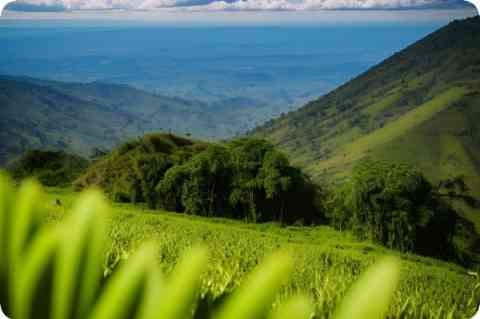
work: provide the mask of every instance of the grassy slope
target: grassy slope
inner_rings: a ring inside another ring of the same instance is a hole
[[[352,142],[341,145],[336,152],[336,155],[327,160],[313,164],[310,168],[316,171],[332,167],[338,167],[339,163],[346,165],[350,164],[372,152],[376,155],[381,155],[385,153],[377,151],[386,147],[391,149],[391,144],[413,131],[419,126],[429,121],[446,108],[462,98],[465,94],[465,88],[452,88],[435,97],[431,100],[400,116],[394,121],[389,122],[384,126],[370,133],[363,135]],[[407,159],[413,154],[409,153],[407,157],[402,152],[396,152],[398,156],[388,156],[393,159]],[[406,141],[402,140],[406,145],[410,142],[426,142],[422,140],[414,140]],[[401,147],[403,143],[397,143]],[[393,150],[398,151],[398,147]],[[341,173],[346,172],[343,169]],[[414,146],[418,148],[418,144]]]
[[[480,17],[454,22],[391,57],[382,63],[323,97],[286,116],[270,122],[254,131],[253,135],[267,138],[288,152],[297,163],[318,179],[342,179],[347,177],[352,166],[356,161],[366,156],[405,162],[418,166],[433,182],[463,174],[473,194],[480,197],[480,113],[478,107],[480,96]],[[463,211],[477,226],[480,233],[480,212],[468,208]]]
[[[341,233],[324,226],[312,228],[306,227],[289,227],[283,228],[274,224],[246,224],[231,220],[203,218],[158,211],[149,211],[140,206],[115,204],[111,224],[110,233],[111,245],[109,249],[111,254],[130,252],[143,242],[153,240],[158,248],[158,260],[167,272],[171,270],[178,257],[185,248],[200,243],[208,246],[210,250],[210,266],[202,284],[202,292],[216,298],[229,291],[241,283],[246,274],[258,264],[265,256],[276,250],[285,249],[294,255],[296,268],[293,277],[284,287],[280,298],[299,292],[305,293],[313,298],[317,306],[317,312],[322,317],[332,313],[336,303],[363,269],[383,255],[394,254],[402,258],[402,280],[389,314],[397,318],[402,314],[407,318],[432,317],[436,316],[445,317],[453,310],[455,317],[470,317],[475,309],[475,281],[466,274],[466,270],[452,264],[412,255],[402,255],[370,243],[356,241],[349,233]],[[51,212],[50,216],[55,220],[62,217],[69,209],[76,194],[66,189],[52,188],[48,190],[46,204]],[[55,199],[61,199],[63,207],[55,206]]]
[[[308,104],[299,110],[269,123],[253,132],[257,136],[265,137],[289,152],[299,165],[306,167],[315,176],[323,175],[324,169],[342,173],[353,161],[371,153],[388,157],[383,151],[404,147],[399,141],[406,141],[411,134],[423,137],[407,141],[425,153],[435,154],[432,147],[450,148],[468,156],[458,156],[457,166],[470,173],[480,158],[475,150],[480,149],[480,139],[477,133],[457,138],[459,132],[443,130],[442,137],[436,136],[436,129],[426,122],[435,121],[442,124],[447,120],[459,130],[475,131],[480,114],[474,111],[471,105],[480,103],[480,18],[474,18],[455,22],[391,57],[382,63],[323,97]],[[439,162],[429,171],[446,177],[452,170]],[[450,113],[463,113],[457,116],[458,124],[445,119],[443,115],[448,108]],[[422,157],[400,156],[416,164],[425,164]]]

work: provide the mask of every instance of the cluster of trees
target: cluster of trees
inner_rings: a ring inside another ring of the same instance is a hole
[[[204,150],[195,155],[191,159],[180,164],[169,166],[169,162],[157,156],[146,157],[136,161],[136,170],[143,199],[153,208],[159,208],[203,216],[227,217],[255,222],[276,221],[291,223],[299,221],[309,223],[320,220],[320,213],[315,201],[318,197],[317,187],[297,168],[291,166],[286,156],[275,150],[273,146],[265,141],[253,139],[239,139],[224,145],[210,145]]]
[[[454,257],[457,253],[455,248],[454,237],[458,228],[459,217],[446,199],[447,195],[442,191],[445,187],[444,182],[435,187],[418,171],[408,165],[399,163],[367,159],[357,164],[353,169],[350,179],[335,191],[331,195],[326,212],[331,224],[338,229],[349,229],[361,239],[369,239],[391,248],[406,252],[415,252],[425,255],[443,257]],[[453,182],[447,182],[450,189],[449,198],[461,196],[453,189],[452,183],[464,185],[457,179]]]

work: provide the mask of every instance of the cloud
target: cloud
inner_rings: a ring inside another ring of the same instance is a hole
[[[122,9],[123,10],[150,10],[166,8],[178,8],[182,10],[229,11],[280,10],[290,11],[309,10],[363,9],[393,9],[427,7],[435,7],[461,3],[463,1],[455,0],[18,0],[6,7],[10,10],[24,11],[97,10]]]

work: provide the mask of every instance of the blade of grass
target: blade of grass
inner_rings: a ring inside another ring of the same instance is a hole
[[[54,260],[60,232],[56,227],[44,227],[35,237],[32,243],[26,251],[21,265],[15,270],[17,277],[15,289],[13,291],[13,301],[12,318],[18,319],[39,318],[49,318],[50,316],[51,293],[52,277],[54,269]]]
[[[89,318],[94,319],[115,319],[132,318],[137,311],[136,307],[136,303],[144,297],[145,283],[148,271],[155,262],[154,256],[155,252],[153,245],[144,246],[135,254],[119,269],[117,273],[114,273],[104,290],[104,292]]]
[[[0,264],[0,304],[6,314],[10,313],[8,305],[9,297],[8,275],[10,272],[9,268],[8,251],[7,246],[10,240],[10,233],[11,205],[13,200],[14,194],[13,188],[11,186],[12,184],[7,175],[0,171],[0,255],[6,257]]]
[[[312,318],[314,313],[314,309],[312,304],[306,296],[296,296],[286,301],[284,304],[279,306],[277,310],[270,316],[270,319],[282,319],[286,318],[291,319],[307,319]]]
[[[254,319],[263,317],[267,313],[281,286],[288,278],[292,270],[293,266],[291,258],[287,255],[283,253],[279,253],[270,257],[251,274],[243,285],[239,288],[219,311],[215,319]]]
[[[155,318],[160,319],[182,319],[191,317],[195,300],[197,296],[201,281],[201,276],[206,267],[208,260],[208,254],[206,249],[202,247],[194,247],[183,256],[167,281],[164,294],[162,300],[162,305]]]
[[[8,259],[9,265],[9,293],[12,297],[14,288],[17,284],[18,276],[18,270],[22,264],[22,256],[27,249],[28,245],[38,230],[43,217],[43,213],[38,204],[42,202],[42,196],[40,184],[32,180],[27,180],[21,185],[16,198],[16,209],[14,211],[10,230],[11,236],[9,243]]]
[[[93,304],[96,293],[98,289],[102,271],[101,262],[104,244],[105,224],[105,216],[110,209],[99,191],[90,191],[81,195],[76,205],[73,213],[65,224],[60,251],[57,262],[57,270],[55,274],[55,285],[53,302],[54,308],[53,319],[85,318],[88,310]]]
[[[397,259],[388,257],[382,260],[368,269],[350,289],[341,303],[337,308],[333,318],[336,319],[376,319],[384,318],[389,306],[399,280],[400,270],[400,264]]]

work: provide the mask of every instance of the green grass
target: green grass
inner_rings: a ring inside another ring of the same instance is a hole
[[[320,162],[315,165],[319,170],[344,163],[349,163],[359,159],[375,149],[393,141],[425,122],[429,121],[437,114],[449,106],[454,102],[460,100],[465,94],[465,88],[454,87],[439,95],[422,105],[406,113],[396,120],[387,124],[383,127],[359,138],[353,142],[345,145],[337,151],[337,155],[325,161]]]
[[[288,252],[294,257],[294,270],[291,279],[283,286],[277,302],[299,293],[309,296],[313,301],[319,318],[330,317],[339,301],[364,269],[386,255],[395,255],[401,258],[402,267],[400,284],[394,295],[394,301],[388,312],[389,317],[418,318],[443,318],[450,314],[457,318],[470,317],[474,312],[477,300],[476,279],[467,275],[467,270],[452,264],[418,256],[399,254],[368,242],[357,241],[348,233],[338,232],[326,226],[314,227],[282,227],[276,224],[251,224],[221,219],[210,219],[165,212],[148,210],[141,206],[115,204],[109,228],[109,253],[112,260],[116,256],[130,256],[143,243],[151,241],[155,242],[156,259],[166,273],[170,273],[183,251],[199,244],[206,245],[210,252],[208,268],[201,284],[201,295],[214,300],[231,293],[264,258],[280,249]],[[50,188],[45,202],[50,212],[51,221],[61,219],[69,211],[76,194],[66,189]],[[62,202],[62,208],[55,205],[56,199]]]
[[[389,93],[386,97],[382,98],[378,101],[364,109],[363,112],[365,112],[369,115],[374,115],[379,113],[383,111],[389,107],[394,103],[402,96],[402,92],[393,92]]]

